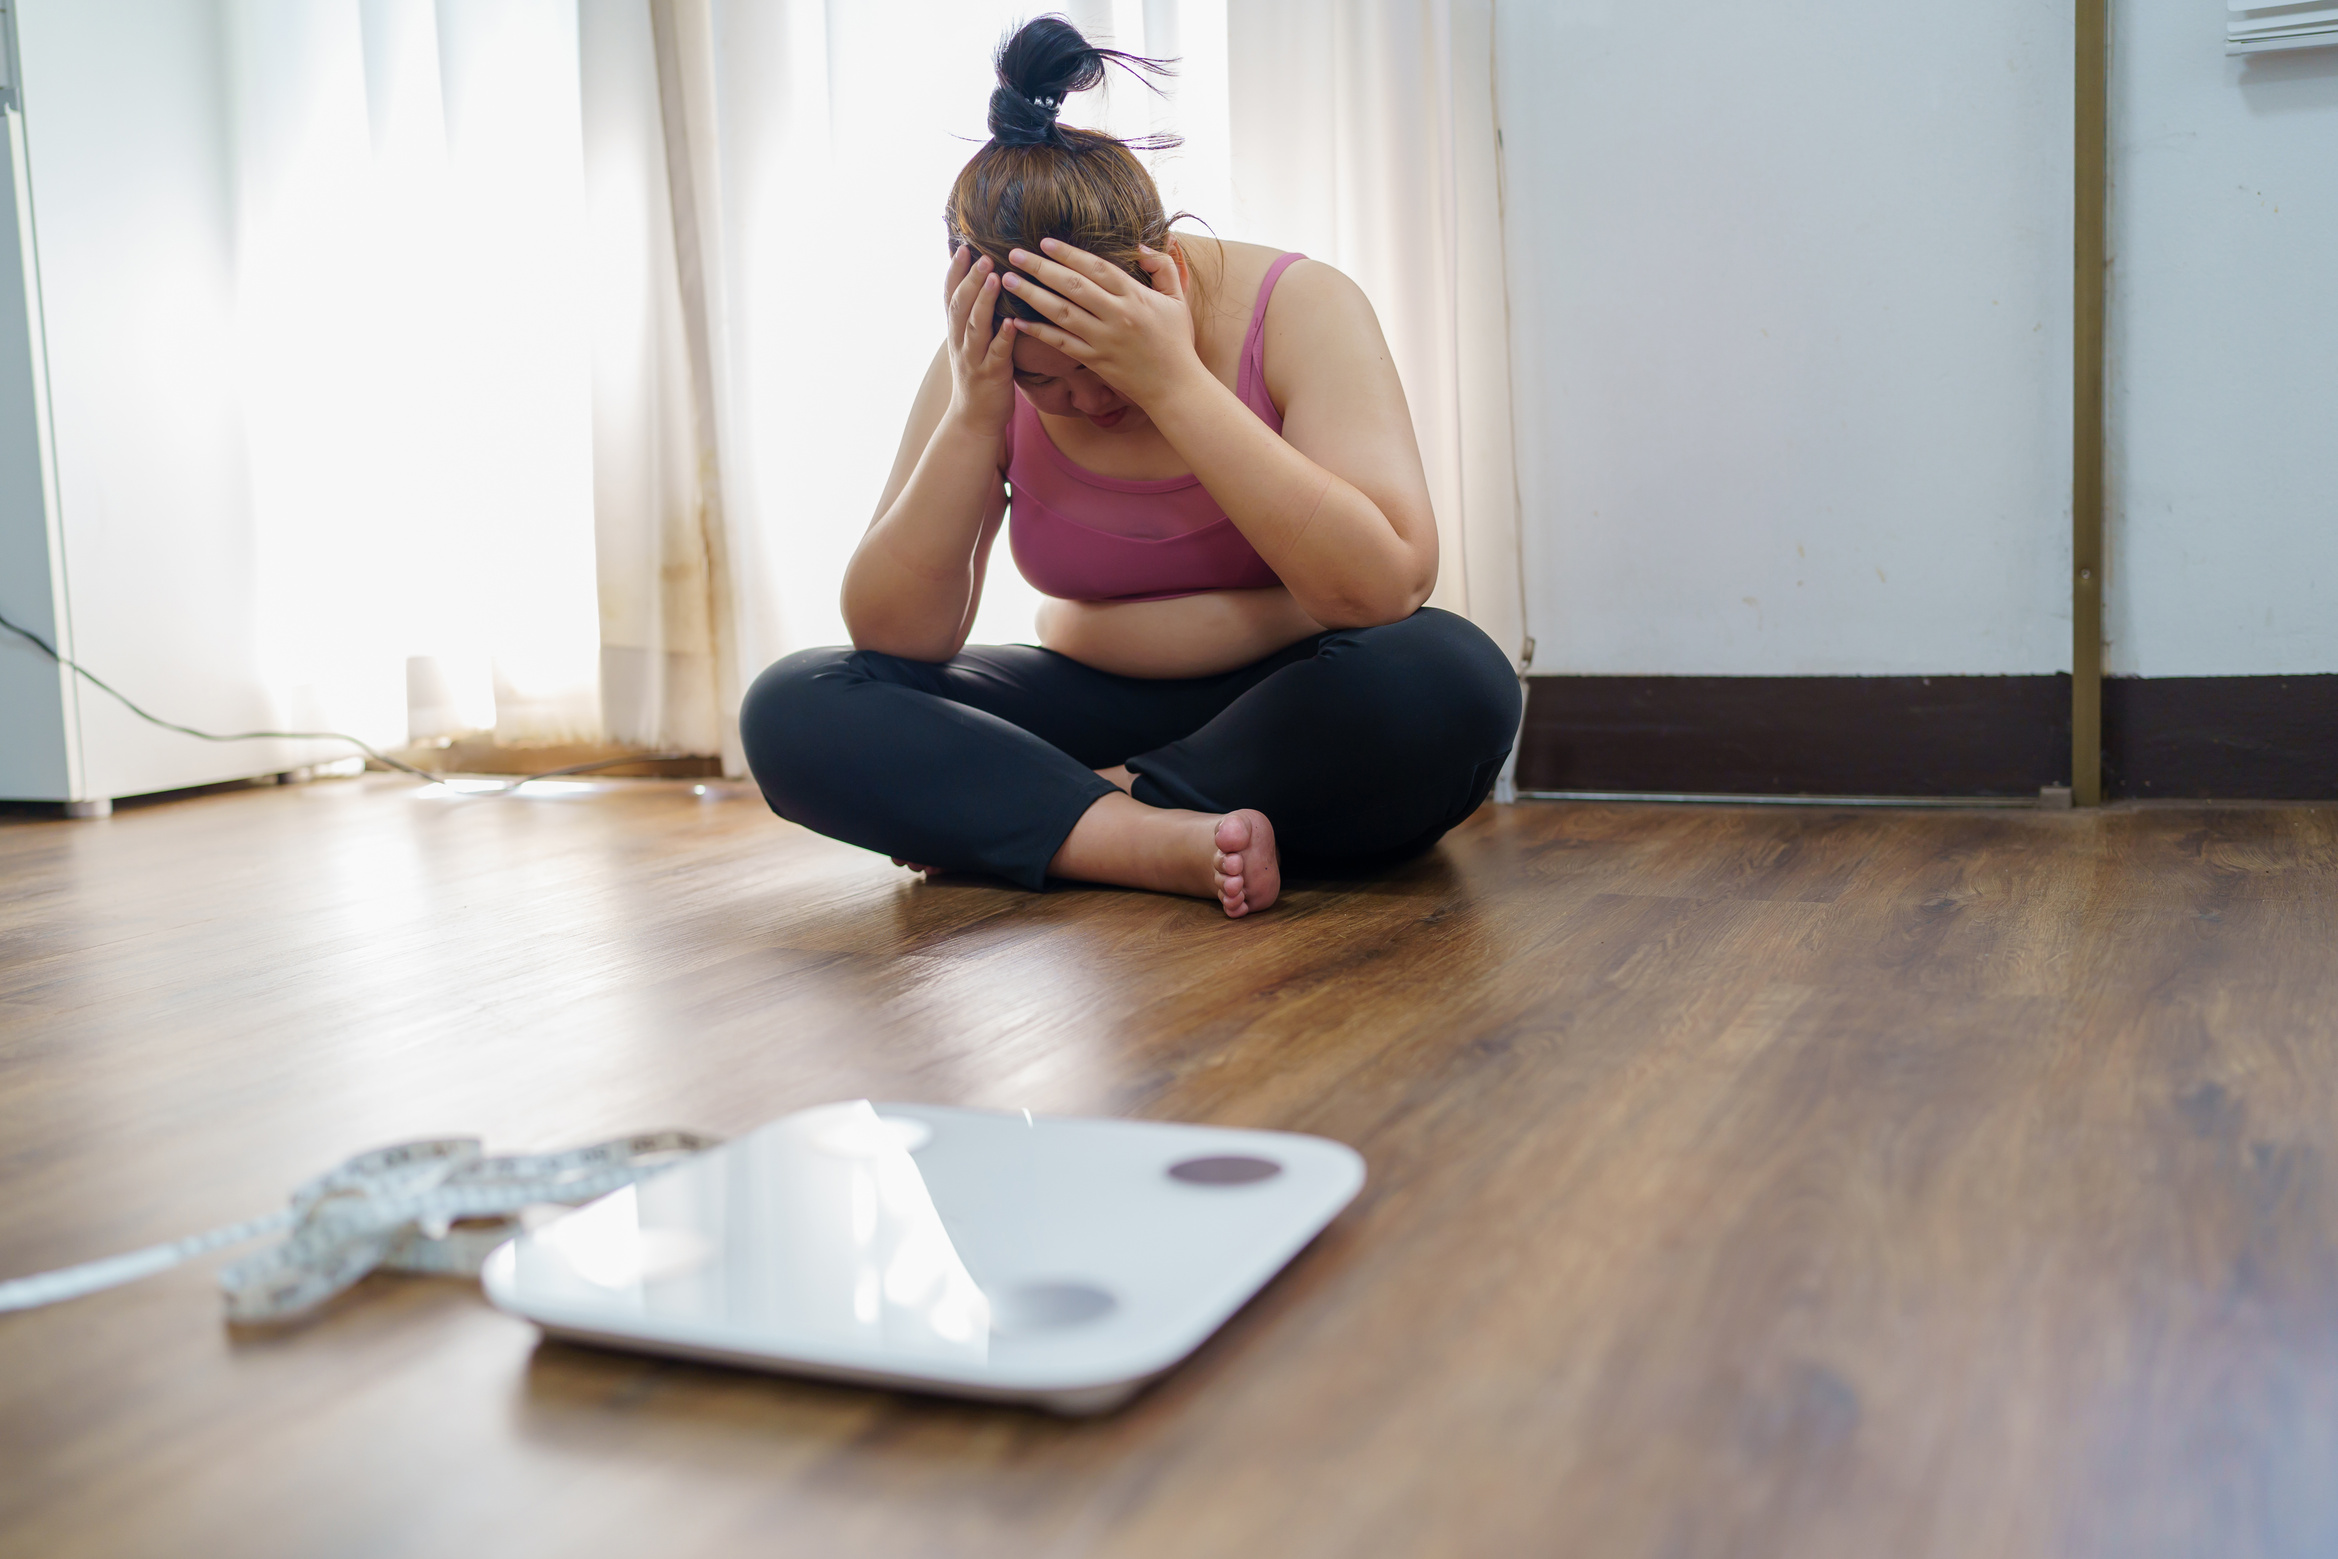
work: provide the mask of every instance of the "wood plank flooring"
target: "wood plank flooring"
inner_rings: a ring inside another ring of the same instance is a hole
[[[1292,1128],[1353,1143],[1372,1169],[1360,1201],[1189,1364],[1117,1416],[1081,1422],[550,1345],[455,1281],[375,1277],[305,1327],[242,1333],[221,1326],[209,1262],[50,1310],[0,1317],[0,1550],[13,1555],[988,1555],[2239,1556],[2338,1552],[2338,808],[2204,805],[2053,814],[1532,804],[1484,810],[1425,859],[1380,880],[1300,884],[1272,914],[1228,924],[1210,906],[1113,891],[916,883],[879,860],[781,824],[738,787],[642,781],[554,800],[427,799],[389,777],[129,807],[103,823],[0,818],[0,1275],[55,1267],[250,1215],[361,1146],[466,1131],[501,1149],[556,1146],[669,1123],[732,1134],[809,1103],[860,1097]]]

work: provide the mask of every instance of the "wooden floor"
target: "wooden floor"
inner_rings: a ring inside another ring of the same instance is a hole
[[[128,808],[106,822],[0,821],[0,1275],[62,1265],[269,1209],[298,1180],[367,1144],[472,1131],[497,1148],[554,1146],[667,1123],[733,1134],[803,1105],[853,1096],[1304,1129],[1356,1145],[1372,1178],[1353,1208],[1189,1364],[1116,1417],[1079,1422],[548,1345],[456,1281],[376,1277],[305,1328],[242,1336],[221,1326],[208,1263],[0,1324],[0,1549],[11,1555],[911,1555],[2234,1556],[2338,1552],[2338,808],[2203,807],[2051,813],[1530,804],[1484,810],[1429,857],[1384,880],[1300,886],[1260,919],[1126,892],[915,883],[877,859],[797,832],[732,788],[649,781],[559,800],[427,799],[388,777]]]

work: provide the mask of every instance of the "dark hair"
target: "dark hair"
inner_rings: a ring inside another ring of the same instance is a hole
[[[1058,118],[1066,96],[1102,84],[1109,62],[1140,80],[1174,73],[1168,63],[1092,46],[1067,18],[1051,14],[1029,21],[1002,41],[993,59],[998,81],[988,106],[990,139],[974,154],[954,183],[944,215],[951,246],[971,245],[1004,272],[1011,249],[1037,250],[1041,240],[1051,236],[1101,257],[1149,284],[1150,278],[1138,263],[1139,245],[1162,251],[1175,217],[1165,216],[1156,185],[1133,151],[1175,148],[1181,138],[1165,134],[1122,140],[1095,131],[1061,125]],[[999,311],[1027,320],[1044,317],[1013,294],[1000,295]]]

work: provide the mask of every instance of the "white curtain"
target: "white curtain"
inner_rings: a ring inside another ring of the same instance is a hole
[[[622,340],[602,357],[625,372],[601,397],[603,601],[607,624],[645,623],[637,641],[682,666],[710,640],[706,620],[686,601],[713,558],[714,702],[731,711],[746,680],[782,652],[844,638],[836,589],[890,462],[901,419],[937,340],[940,205],[952,176],[983,139],[990,48],[1030,7],[970,0],[832,6],[820,0],[585,0],[587,121],[630,125],[595,162],[595,234],[621,233],[638,298],[608,314]],[[1513,655],[1523,650],[1488,0],[1089,0],[1062,8],[1093,39],[1182,62],[1165,98],[1119,79],[1066,116],[1124,134],[1171,127],[1187,145],[1154,161],[1166,197],[1229,236],[1302,249],[1350,272],[1376,302],[1407,387],[1440,521],[1444,561],[1436,601],[1473,616]],[[644,151],[652,84],[662,92],[663,177],[679,235],[663,242],[634,219],[602,216],[603,196],[656,203],[661,162]],[[1027,638],[1034,596],[1001,558],[974,631],[981,640]],[[650,557],[662,559],[663,606],[648,586]]]
[[[906,409],[938,339],[943,196],[984,137],[992,47],[1033,8],[1000,0],[229,0],[247,410],[271,656],[323,692],[303,707],[393,741],[410,705],[416,736],[492,725],[504,740],[612,738],[740,758],[733,716],[747,681],[780,654],[844,638],[837,587],[888,469]],[[1353,274],[1379,309],[1411,401],[1445,545],[1437,602],[1468,613],[1515,655],[1521,646],[1488,0],[1075,0],[1060,7],[1094,39],[1182,63],[1164,98],[1119,77],[1066,115],[1123,134],[1170,127],[1187,145],[1152,160],[1166,197],[1226,236],[1304,250]],[[1027,639],[1036,598],[1001,555],[975,629],[979,639]]]
[[[1230,0],[1229,29],[1234,212],[1229,235],[1301,250],[1348,273],[1373,301],[1406,390],[1439,524],[1442,568],[1432,603],[1468,616],[1519,662],[1527,653],[1514,470],[1491,0]]]
[[[648,747],[706,753],[721,751],[726,723],[721,716],[740,684],[722,652],[739,614],[712,423],[704,320],[686,313],[677,235],[690,227],[690,211],[675,209],[675,173],[680,172],[684,200],[692,187],[686,135],[674,139],[684,167],[670,169],[655,26],[647,0],[580,0],[585,155],[594,289],[593,461],[601,637],[602,707],[611,738]]]
[[[591,362],[585,331],[588,285],[575,0],[228,0],[224,95],[234,149],[238,317],[234,391],[243,404],[256,536],[261,660],[291,718],[350,729],[380,743],[491,726],[507,742],[593,738],[599,731],[593,586]]]
[[[939,340],[943,199],[954,175],[985,138],[991,50],[1032,8],[999,0],[833,5],[820,0],[581,0],[584,115],[595,268],[595,484],[601,567],[603,701],[615,736],[650,744],[721,748],[732,772],[741,767],[733,716],[746,682],[785,652],[845,638],[837,598],[843,567],[869,520],[916,386]],[[1070,108],[1070,117],[1128,134],[1174,125],[1189,145],[1154,159],[1167,198],[1213,218],[1230,207],[1224,0],[1092,0],[1063,8],[1091,37],[1137,52],[1184,55],[1186,72],[1159,97],[1121,79]],[[1001,557],[974,631],[980,640],[1027,640],[1037,597]]]

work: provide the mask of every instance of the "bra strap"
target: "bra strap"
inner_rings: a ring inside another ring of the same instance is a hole
[[[1281,420],[1264,385],[1263,331],[1270,298],[1283,273],[1292,265],[1306,256],[1295,251],[1279,255],[1269,266],[1262,280],[1245,337],[1237,378],[1237,396],[1279,432]]]

